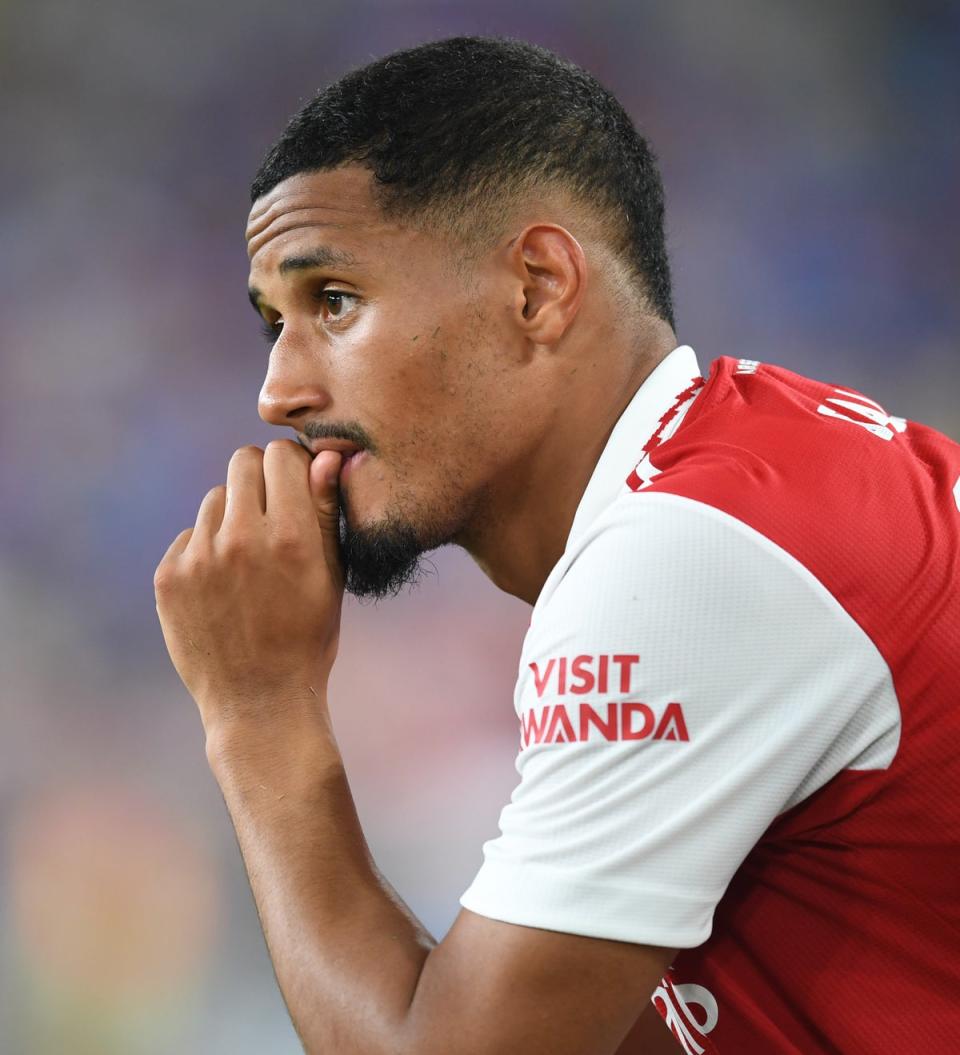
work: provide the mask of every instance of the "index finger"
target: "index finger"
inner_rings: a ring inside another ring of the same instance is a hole
[[[269,443],[264,452],[263,474],[266,492],[266,511],[268,519],[279,522],[316,525],[316,517],[309,485],[309,468],[311,460],[309,453],[292,440],[274,440]]]
[[[263,452],[256,446],[248,445],[235,451],[228,465],[226,486],[225,505],[220,530],[228,533],[250,518],[263,513],[264,509]]]

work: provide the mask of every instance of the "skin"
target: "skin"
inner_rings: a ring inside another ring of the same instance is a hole
[[[448,540],[464,546],[495,584],[532,604],[562,551],[576,508],[614,423],[653,366],[677,343],[670,328],[625,300],[625,279],[594,218],[558,194],[516,204],[501,239],[466,264],[451,239],[383,216],[365,168],[347,167],[290,178],[252,206],[247,230],[251,287],[258,311],[277,333],[259,403],[263,419],[293,431],[304,447],[287,439],[236,451],[227,468],[227,483],[204,497],[195,525],[176,538],[155,573],[158,614],[173,663],[198,706],[207,741],[207,756],[231,814],[280,986],[306,1051],[360,1054],[621,1055],[678,1050],[655,1015],[641,1014],[675,951],[499,923],[464,910],[439,944],[424,930],[376,870],[364,840],[329,719],[327,685],[337,651],[343,585],[338,530],[341,501],[353,529],[366,530],[400,519],[432,546]],[[343,467],[344,440],[360,435],[368,448]]]
[[[511,233],[460,277],[460,246],[387,220],[373,198],[368,170],[350,166],[291,178],[253,205],[247,230],[251,284],[267,323],[281,323],[258,406],[264,421],[302,433],[309,422],[358,423],[379,450],[355,468],[345,486],[354,526],[371,526],[392,513],[422,529],[428,537],[461,544],[498,586],[533,605],[546,577],[563,550],[573,513],[612,427],[643,378],[676,343],[672,330],[658,319],[625,317],[613,284],[603,276],[620,269],[585,219],[574,225],[580,240],[556,221],[576,215],[568,202],[543,200],[517,213]],[[321,244],[351,255],[356,265],[278,273],[282,260],[308,257]],[[338,318],[314,299],[324,288],[352,293],[356,301],[340,300]]]

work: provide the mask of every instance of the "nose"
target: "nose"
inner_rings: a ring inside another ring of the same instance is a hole
[[[292,354],[290,348],[284,348],[282,339],[274,347],[271,353],[268,369],[258,400],[258,413],[262,420],[272,425],[297,427],[328,407],[331,401],[329,393],[317,376],[318,365],[308,356]]]

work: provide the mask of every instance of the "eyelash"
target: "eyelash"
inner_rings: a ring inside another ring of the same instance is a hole
[[[262,334],[269,344],[274,344],[279,337],[282,327],[275,324],[271,324],[263,322],[261,329]]]
[[[333,289],[324,289],[314,295],[314,299],[323,304],[328,297],[338,297],[348,301],[357,300],[356,295],[344,291]],[[282,323],[269,323],[264,321],[260,331],[269,344],[274,344],[279,338],[282,331]],[[339,317],[333,317],[332,321],[337,322]]]

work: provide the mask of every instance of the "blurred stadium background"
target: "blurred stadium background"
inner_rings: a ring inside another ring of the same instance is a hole
[[[202,493],[221,480],[234,447],[271,438],[254,408],[267,353],[245,299],[244,225],[249,180],[261,155],[299,103],[345,69],[402,46],[461,32],[505,34],[540,42],[587,66],[618,93],[659,152],[667,190],[680,339],[696,347],[704,367],[719,353],[766,360],[870,393],[889,409],[960,436],[960,260],[957,219],[960,202],[960,4],[911,0],[668,2],[540,0],[478,2],[179,0],[4,0],[0,5],[0,353],[0,1051],[5,1055],[288,1055],[301,1051],[276,987],[228,816],[205,761],[199,716],[167,660],[153,606],[152,571],[171,538],[192,522]],[[435,935],[446,931],[514,782],[513,678],[529,608],[498,593],[461,553],[442,552],[420,589],[382,606],[349,606],[334,683],[334,716],[361,816],[381,867]]]

